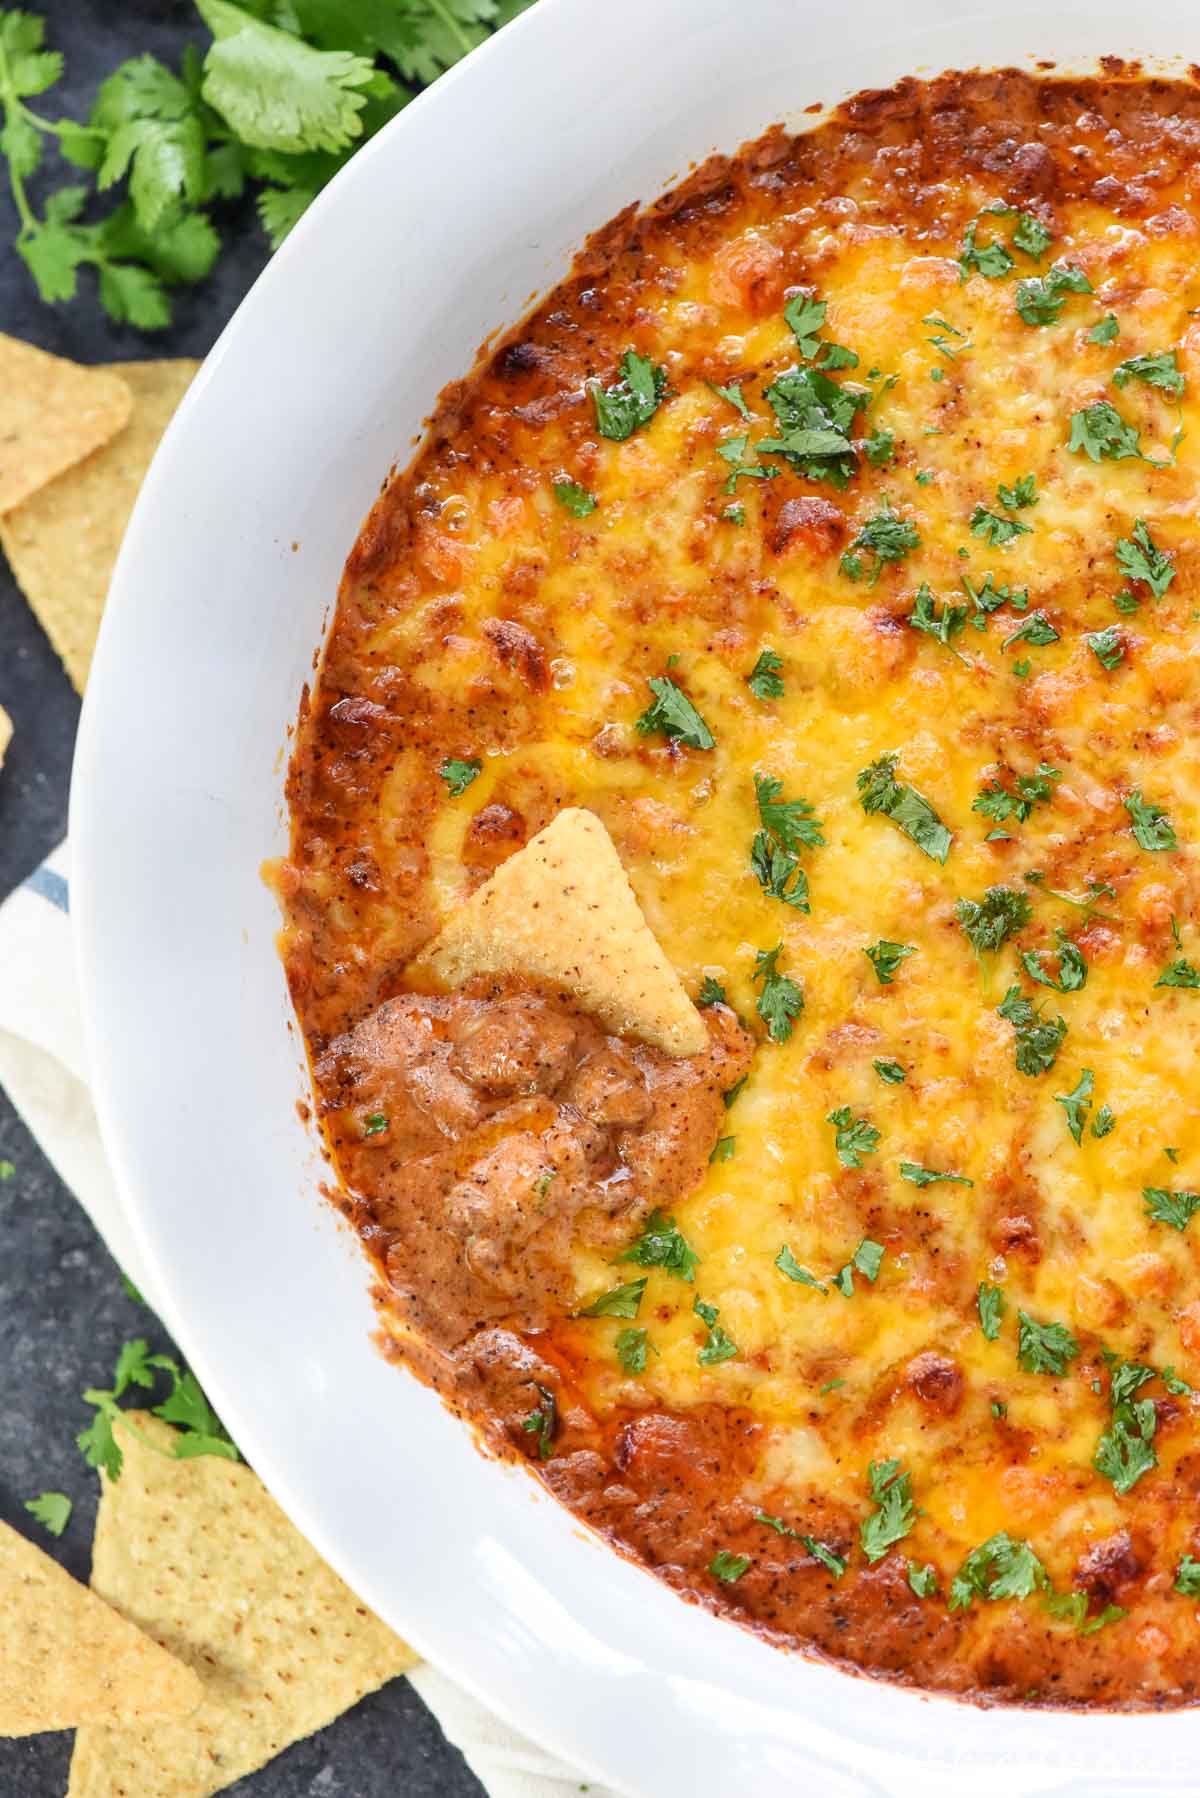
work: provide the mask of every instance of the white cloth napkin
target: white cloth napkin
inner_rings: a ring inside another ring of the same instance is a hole
[[[69,856],[65,843],[0,908],[0,1084],[59,1175],[81,1203],[117,1261],[153,1306],[155,1301],[106,1160],[89,1092],[69,917]],[[509,1728],[444,1675],[426,1663],[407,1676],[492,1798],[562,1798],[586,1789],[592,1798],[618,1798],[609,1788],[583,1782],[579,1774]]]

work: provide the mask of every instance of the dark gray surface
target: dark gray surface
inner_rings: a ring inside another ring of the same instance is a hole
[[[82,1212],[29,1138],[0,1089],[0,1158],[16,1165],[15,1177],[0,1184],[0,1517],[29,1534],[81,1579],[88,1577],[97,1488],[73,1441],[91,1415],[79,1396],[84,1386],[109,1384],[114,1360],[125,1338],[146,1334],[157,1349],[171,1344],[151,1314],[125,1297],[116,1269]],[[8,893],[64,834],[70,762],[79,704],[58,662],[0,559],[0,700],[14,719],[15,736],[0,776],[0,899]],[[230,1790],[245,1798],[471,1798],[481,1789],[405,1680],[399,1680]],[[0,200],[0,328],[85,361],[205,353],[261,264],[264,252],[253,216],[231,219],[232,250],[207,284],[179,296],[173,330],[147,337],[112,326],[89,294],[70,307],[48,308],[37,297],[11,247],[15,226],[5,188]],[[67,56],[68,80],[47,99],[46,112],[82,115],[100,78],[122,59],[148,49],[172,60],[195,30],[190,0],[41,0],[51,42]],[[59,1798],[66,1788],[71,1737],[57,1734],[0,1742],[0,1798]],[[43,1490],[62,1490],[75,1501],[65,1537],[56,1543],[24,1512],[23,1502]]]

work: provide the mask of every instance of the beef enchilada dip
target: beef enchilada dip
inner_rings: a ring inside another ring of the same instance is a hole
[[[676,1589],[768,1637],[867,1674],[985,1701],[1122,1708],[1181,1706],[1200,1697],[1200,610],[1200,88],[1113,64],[1095,81],[1010,73],[951,75],[861,95],[802,135],[776,130],[590,239],[565,283],[443,398],[413,465],[389,481],[350,555],[318,680],[302,707],[290,773],[291,853],[278,870],[285,961],[343,1207],[370,1257],[386,1345],[597,1531]]]

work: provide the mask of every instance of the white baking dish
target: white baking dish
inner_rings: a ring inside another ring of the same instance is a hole
[[[72,805],[78,942],[99,1115],[136,1230],[187,1353],[249,1458],[302,1529],[365,1598],[419,1648],[516,1723],[589,1771],[642,1798],[720,1795],[1023,1794],[1126,1798],[1196,1789],[1200,1715],[1089,1717],[979,1710],[870,1683],[774,1650],[689,1605],[593,1540],[521,1471],[487,1462],[435,1398],[374,1352],[364,1263],[317,1190],[323,1167],[295,1108],[305,1083],[272,938],[278,921],[258,864],[284,847],[282,748],[357,526],[391,463],[403,459],[441,385],[469,367],[476,345],[562,275],[582,237],[633,198],[650,199],[711,149],[732,149],[779,118],[807,125],[803,109],[907,74],[1050,59],[1085,70],[1103,53],[1141,54],[1176,72],[1200,57],[1197,0],[1162,0],[1138,9],[1082,0],[844,0],[539,0],[538,6],[404,113],[324,194],[267,270],[212,353],[153,466],[122,553],[84,712]]]

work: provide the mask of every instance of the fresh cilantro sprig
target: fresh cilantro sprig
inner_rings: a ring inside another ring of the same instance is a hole
[[[894,779],[898,755],[893,753],[881,757],[857,774],[856,783],[863,809],[867,815],[883,814],[932,859],[944,865],[952,842],[951,834],[927,799],[913,788]]]
[[[112,1387],[105,1389],[89,1388],[82,1397],[96,1412],[89,1426],[77,1435],[76,1441],[88,1465],[105,1471],[113,1481],[120,1477],[124,1457],[113,1431],[117,1421],[147,1447],[176,1459],[210,1455],[238,1461],[239,1453],[193,1375],[166,1354],[151,1354],[146,1339],[138,1338],[125,1343],[116,1362]],[[153,1407],[153,1414],[178,1427],[179,1433],[168,1450],[141,1432],[119,1402],[135,1386],[149,1392],[154,1389],[161,1373],[171,1378],[171,1391],[161,1403]]]
[[[871,1564],[881,1560],[890,1547],[907,1535],[913,1527],[916,1514],[912,1494],[910,1475],[897,1459],[888,1459],[880,1462],[871,1461],[868,1470],[869,1493],[876,1509],[860,1523],[860,1543]]]

